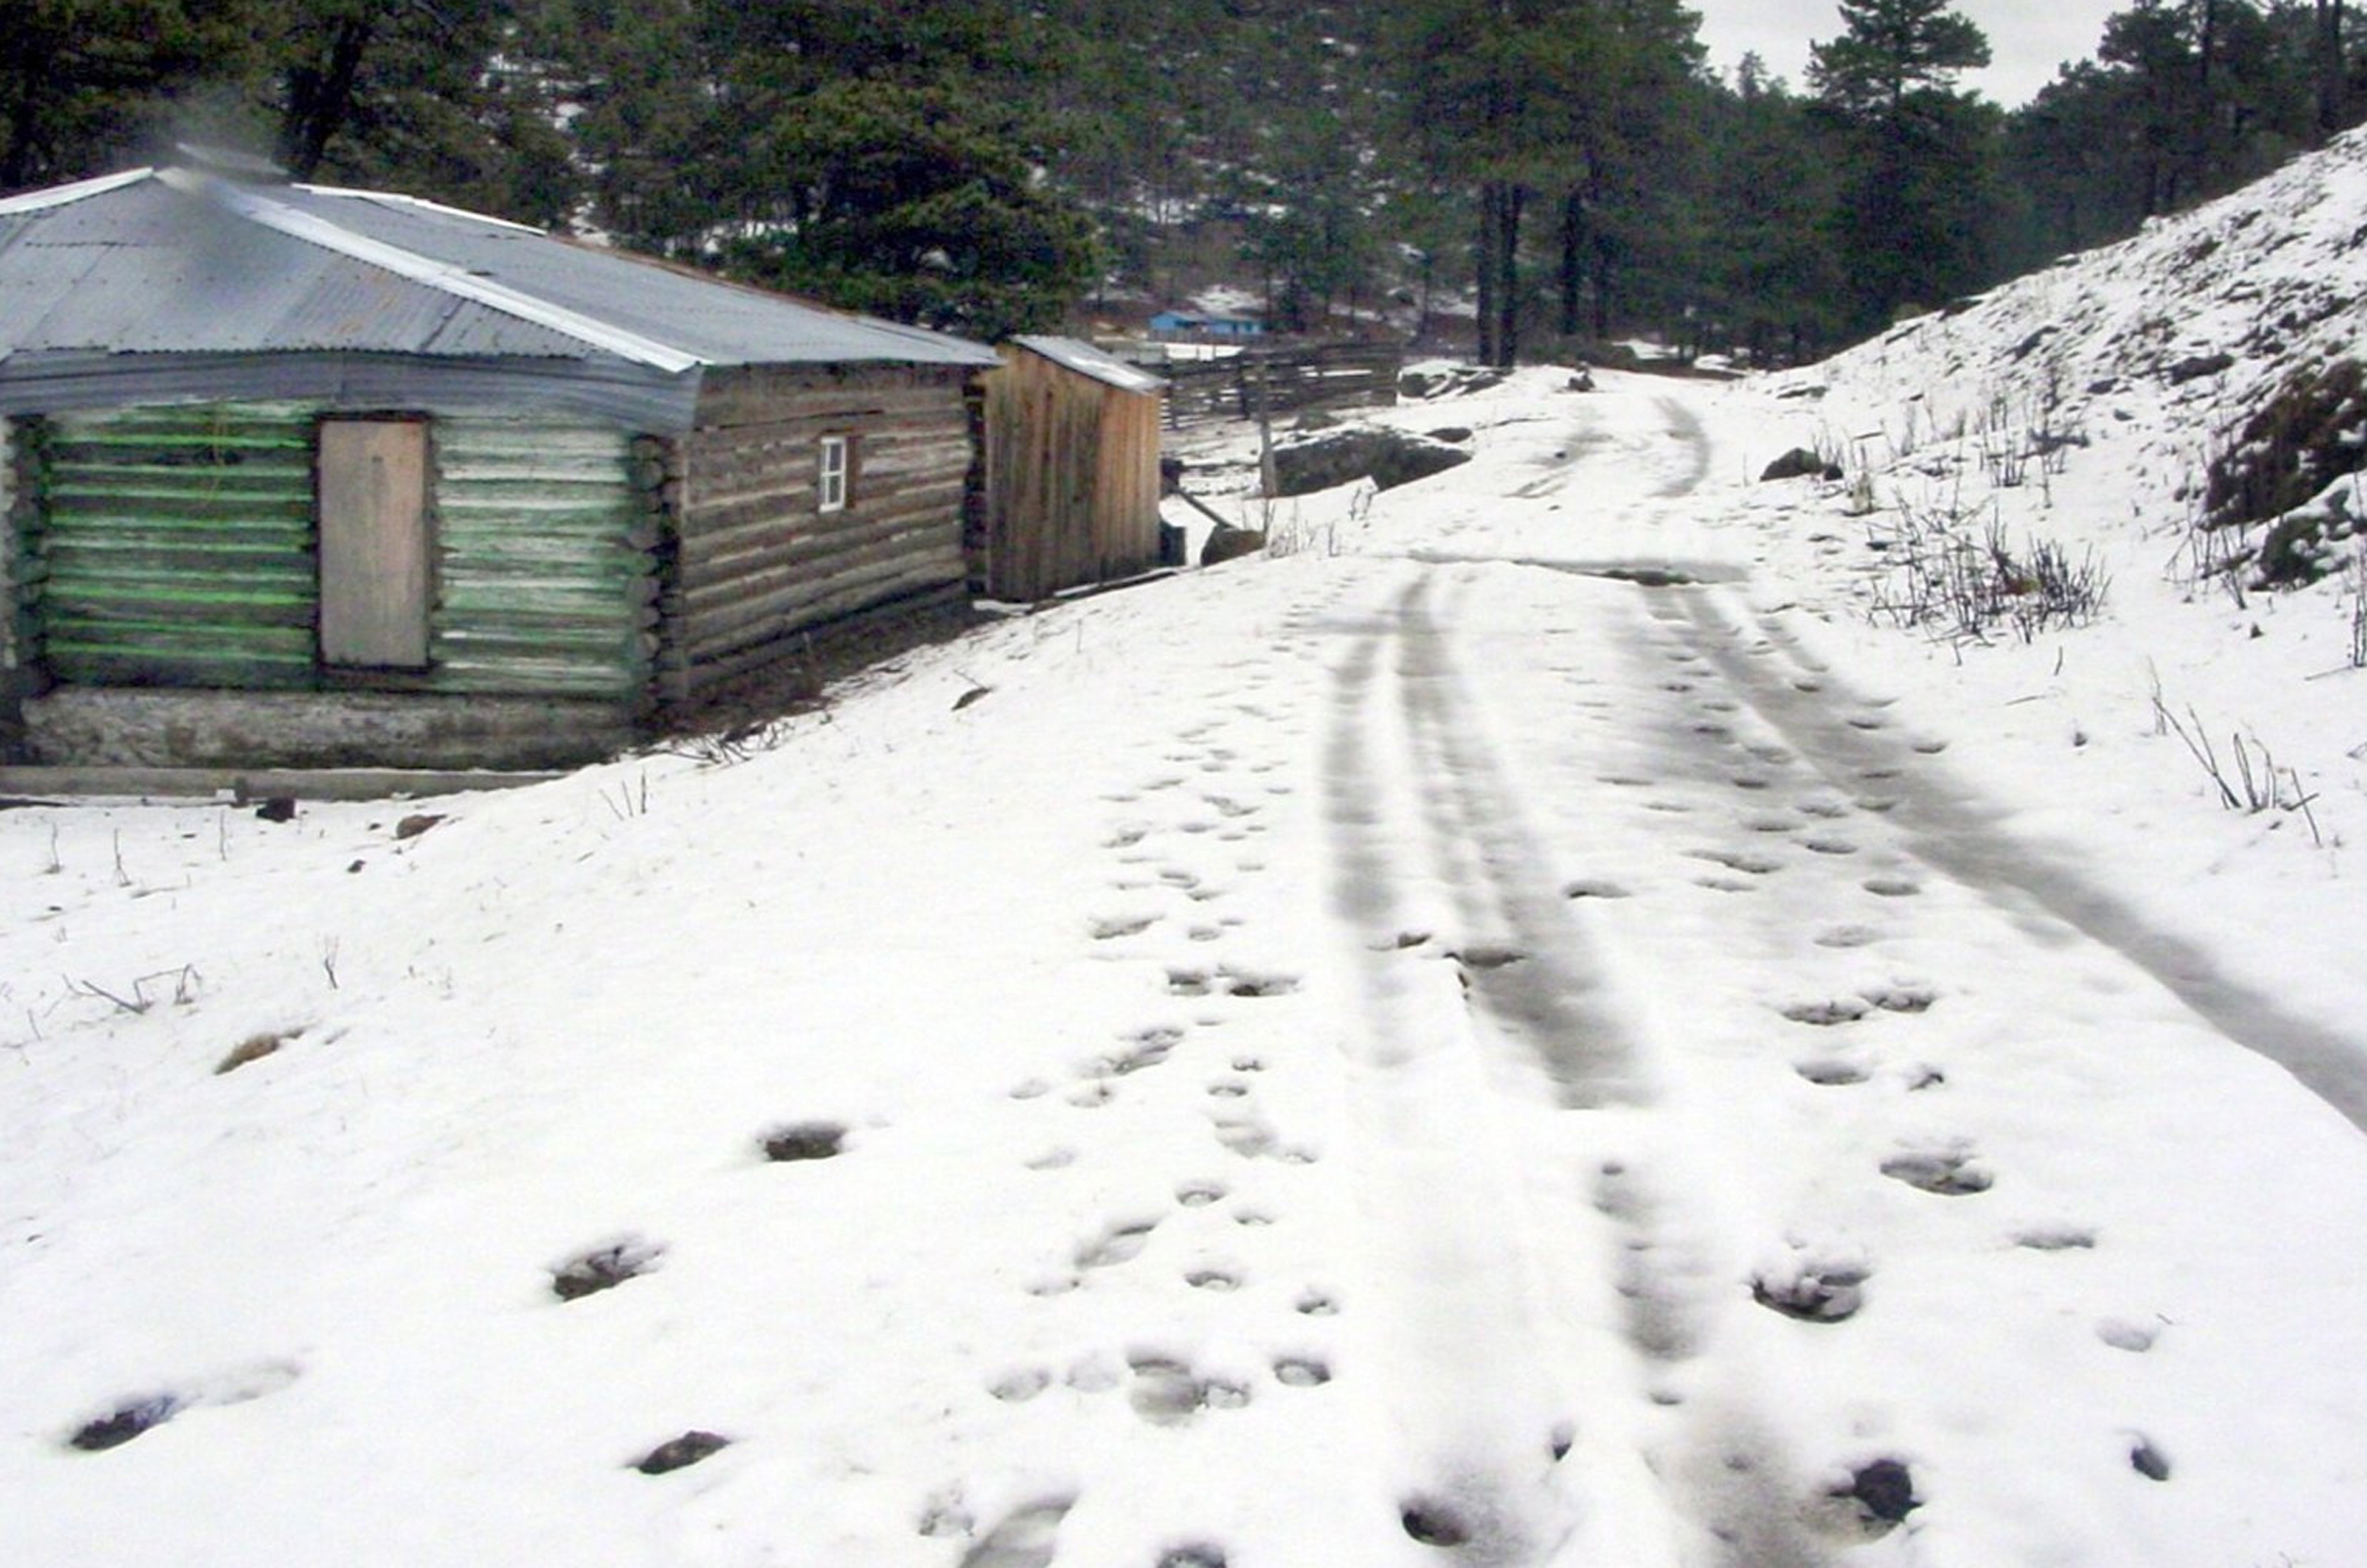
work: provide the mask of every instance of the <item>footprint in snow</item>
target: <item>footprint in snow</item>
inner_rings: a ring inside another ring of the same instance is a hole
[[[223,1406],[241,1404],[275,1394],[294,1383],[302,1369],[293,1362],[272,1361],[186,1382],[182,1386],[113,1401],[102,1413],[80,1423],[62,1439],[65,1447],[80,1452],[98,1452],[120,1447],[189,1409],[202,1405]]]
[[[1905,1152],[1886,1158],[1880,1165],[1880,1173],[1924,1191],[1946,1196],[1974,1195],[1989,1189],[1994,1177],[1968,1153],[1956,1150],[1925,1150]]]
[[[647,1476],[666,1474],[703,1462],[731,1444],[730,1438],[704,1430],[690,1430],[658,1445],[632,1462],[630,1467]]]
[[[1219,1380],[1201,1380],[1184,1361],[1155,1353],[1139,1353],[1129,1358],[1133,1377],[1128,1400],[1138,1416],[1152,1425],[1172,1426],[1187,1423],[1203,1408],[1237,1408],[1250,1402],[1248,1388]]]
[[[1617,882],[1600,880],[1583,880],[1565,885],[1562,896],[1573,900],[1590,899],[1619,900],[1630,897],[1628,890]]]
[[[1141,1254],[1159,1221],[1154,1217],[1113,1221],[1095,1238],[1080,1245],[1073,1259],[1079,1269],[1092,1269],[1110,1267],[1129,1261]]]
[[[1748,850],[1704,850],[1687,851],[1692,857],[1723,865],[1729,869],[1755,877],[1771,875],[1783,868],[1783,862],[1770,856]]]
[[[1857,997],[1842,997],[1826,1000],[1795,1004],[1783,1007],[1781,1015],[1791,1021],[1815,1026],[1830,1026],[1863,1019],[1870,1010],[1869,1005]]]
[[[1795,1063],[1795,1072],[1807,1082],[1821,1086],[1847,1086],[1865,1082],[1869,1075],[1866,1069],[1854,1063],[1834,1059],[1814,1059]]]
[[[1308,1356],[1289,1356],[1275,1360],[1273,1370],[1277,1381],[1289,1387],[1315,1387],[1328,1382],[1332,1376],[1328,1363],[1319,1358]]]
[[[1913,880],[1899,877],[1880,876],[1867,879],[1861,884],[1865,891],[1883,898],[1899,898],[1917,896],[1921,891],[1920,884]]]
[[[630,1236],[570,1258],[551,1270],[551,1291],[563,1302],[570,1302],[613,1289],[655,1268],[664,1248]]]
[[[1760,1305],[1799,1321],[1829,1325],[1848,1320],[1861,1309],[1864,1299],[1863,1286],[1871,1272],[1860,1262],[1850,1260],[1823,1260],[1804,1256],[1782,1268],[1761,1273],[1752,1282],[1753,1298]]]
[[[2160,1336],[2160,1326],[2115,1318],[2099,1320],[2095,1327],[2098,1338],[2105,1344],[2114,1348],[2133,1353],[2149,1351]]]
[[[1400,1506],[1400,1523],[1406,1534],[1417,1542],[1433,1547],[1453,1548],[1467,1544],[1472,1538],[1471,1527],[1452,1504],[1437,1498],[1418,1496],[1407,1500]]]
[[[1031,1400],[1048,1388],[1051,1381],[1050,1374],[1041,1368],[1028,1367],[1005,1373],[989,1384],[988,1391],[996,1400],[1007,1403],[1019,1403]]]
[[[183,1397],[170,1393],[158,1393],[118,1402],[105,1414],[83,1422],[66,1439],[66,1447],[84,1452],[102,1452],[116,1448],[167,1421],[186,1407]]]
[[[1135,935],[1148,930],[1157,920],[1157,916],[1138,915],[1098,917],[1091,922],[1091,935],[1095,941],[1106,941]]]
[[[1105,1074],[1127,1076],[1163,1063],[1184,1036],[1182,1028],[1161,1025],[1145,1028],[1129,1037],[1127,1045],[1120,1051],[1097,1060],[1084,1070],[1095,1076]]]
[[[1001,1521],[961,1559],[960,1568],[1048,1568],[1054,1558],[1059,1528],[1075,1501],[1070,1497],[1046,1498],[1022,1507]]]

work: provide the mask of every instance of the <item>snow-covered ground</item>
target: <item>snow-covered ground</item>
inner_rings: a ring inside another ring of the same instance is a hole
[[[2234,598],[2185,582],[2159,467],[2186,387],[2135,368],[2056,472],[1996,494],[2007,529],[2092,550],[2111,582],[2097,620],[1968,644],[1885,619],[1901,519],[1984,458],[1931,401],[1982,398],[1980,369],[1902,339],[1807,378],[1736,386],[1549,371],[1379,417],[1414,430],[1468,426],[1474,462],[1412,487],[1282,501],[1262,520],[1287,552],[1042,610],[874,671],[739,757],[636,757],[527,791],[420,804],[309,804],[283,825],[226,806],[94,805],[0,811],[0,1563],[41,1565],[914,1564],[916,1568],[1301,1568],[1308,1564],[2340,1564],[2367,1542],[2367,989],[2355,849],[2367,830],[2367,674],[2348,665],[2349,588]],[[2270,750],[2309,807],[2231,812],[2152,700]],[[1847,450],[1842,481],[1753,482],[1780,451]]]

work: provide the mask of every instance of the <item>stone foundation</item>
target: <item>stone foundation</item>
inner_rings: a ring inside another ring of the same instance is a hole
[[[222,690],[61,686],[23,702],[24,738],[32,761],[52,766],[187,768],[255,768],[559,769],[596,761],[627,748],[640,738],[632,714],[616,704],[563,700],[373,693],[273,693]]]

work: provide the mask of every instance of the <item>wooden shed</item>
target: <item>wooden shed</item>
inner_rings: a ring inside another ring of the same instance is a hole
[[[730,684],[802,653],[810,637],[860,613],[964,595],[975,378],[1000,362],[982,345],[820,308],[425,202],[382,193],[235,181],[199,169],[142,169],[0,202],[0,498],[9,498],[0,568],[0,753],[40,762],[162,766],[548,766],[608,753]]]
[[[987,518],[981,561],[973,561],[973,585],[991,597],[1023,601],[1148,570],[1159,562],[1159,469],[1163,380],[1073,339],[1022,335],[1002,346],[1002,366],[986,377]]]

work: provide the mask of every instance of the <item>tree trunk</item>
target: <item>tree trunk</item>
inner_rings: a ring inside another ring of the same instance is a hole
[[[1565,337],[1575,336],[1582,330],[1585,268],[1583,258],[1587,227],[1584,196],[1575,187],[1564,195],[1560,229],[1559,283],[1559,332]]]
[[[327,59],[316,66],[309,63],[294,67],[290,73],[289,97],[279,137],[280,161],[291,178],[299,182],[312,179],[325,156],[327,145],[349,116],[361,69],[374,33],[375,22],[360,17],[341,19],[330,38]]]
[[[1484,365],[1497,363],[1497,317],[1496,299],[1499,273],[1495,253],[1501,233],[1496,211],[1501,198],[1501,187],[1496,182],[1482,182],[1479,193],[1479,217],[1475,249],[1477,306],[1477,356]]]
[[[1478,250],[1479,356],[1483,364],[1498,368],[1511,368],[1517,356],[1520,303],[1518,284],[1518,247],[1523,191],[1516,181],[1483,181],[1480,192],[1480,229]]]
[[[1593,336],[1599,341],[1608,341],[1611,335],[1611,318],[1610,304],[1613,265],[1609,248],[1598,240],[1593,247]]]
[[[2313,144],[2322,145],[2342,128],[2345,72],[2342,45],[2343,23],[2341,0],[2316,0],[2313,48],[2315,112]]]
[[[13,190],[32,184],[35,167],[35,140],[39,118],[36,96],[30,80],[20,80],[11,115],[5,151],[0,151],[0,190]]]

